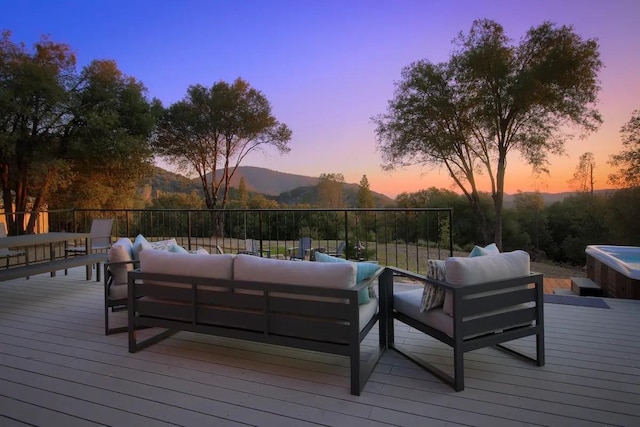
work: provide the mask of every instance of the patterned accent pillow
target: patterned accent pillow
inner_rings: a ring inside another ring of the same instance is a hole
[[[152,249],[166,251],[170,251],[170,250],[174,245],[178,245],[177,244],[175,237],[170,239],[158,241],[150,242],[150,246]]]
[[[428,283],[424,287],[420,312],[423,312],[443,305],[445,297],[445,289]],[[445,281],[445,261],[441,260],[428,260],[427,278],[440,281]]]
[[[139,260],[139,255],[143,250],[148,249],[153,249],[165,251],[169,251],[171,247],[177,243],[174,237],[173,238],[166,240],[151,242],[148,241],[143,235],[139,234],[134,241],[133,246],[133,256],[135,260]]]

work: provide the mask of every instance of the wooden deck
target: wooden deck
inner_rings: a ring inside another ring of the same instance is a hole
[[[554,293],[554,290],[560,289],[567,290],[571,290],[571,283],[570,279],[560,278],[550,278],[544,277],[544,292],[550,294]]]
[[[128,354],[126,334],[103,336],[103,285],[85,280],[83,268],[75,268],[68,277],[43,275],[0,283],[0,426],[152,425],[219,426],[233,425],[280,426],[330,425],[335,426],[435,426],[454,425],[487,426],[535,425],[552,426],[640,426],[640,301],[605,299],[610,309],[554,304],[545,304],[547,365],[540,368],[490,348],[466,354],[466,388],[460,394],[392,351],[385,353],[360,397],[349,394],[349,374],[347,358],[182,332],[137,354]],[[450,349],[405,326],[397,326],[396,336],[445,368],[451,367]],[[534,350],[532,339],[521,339],[517,345]],[[125,312],[117,313],[124,323]]]

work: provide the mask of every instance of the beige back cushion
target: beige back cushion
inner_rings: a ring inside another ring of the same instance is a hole
[[[490,255],[474,257],[451,257],[446,260],[445,266],[447,283],[461,286],[508,279],[530,275],[530,258],[527,252],[520,250],[502,253],[495,255]],[[442,310],[450,316],[453,312],[453,298],[451,293],[447,292]]]
[[[153,249],[147,249],[140,252],[140,269],[144,272],[148,272],[186,276],[225,279],[233,279],[233,264],[234,256],[230,254],[191,254],[177,253]]]
[[[446,278],[447,283],[455,285],[467,285],[525,276],[530,274],[530,258],[527,252],[521,250],[517,250],[512,252],[507,252],[495,255],[489,255],[477,257],[451,257],[447,259],[445,264]]]
[[[109,266],[109,270],[111,273],[113,279],[112,286],[124,285],[127,284],[127,277],[128,271],[132,271],[133,267],[131,252],[131,241],[128,239],[120,239],[110,247],[108,254],[108,259],[110,263],[117,263],[126,262],[126,264],[113,264]]]
[[[355,263],[325,263],[306,261],[288,261],[240,254],[235,257],[234,266],[234,279],[239,280],[287,284],[294,284],[344,289],[354,286],[356,282],[356,268]]]

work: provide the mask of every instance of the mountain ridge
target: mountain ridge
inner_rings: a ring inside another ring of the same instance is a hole
[[[307,203],[314,199],[315,190],[311,187],[316,187],[320,178],[277,171],[266,168],[251,166],[239,166],[231,180],[231,188],[238,188],[241,179],[245,178],[245,183],[249,192],[258,193],[268,196],[282,203],[290,203],[294,202]],[[193,191],[202,191],[199,178],[188,178],[183,175],[156,166],[156,178],[147,183],[156,189],[161,188],[162,191],[187,193]],[[540,192],[543,198],[545,206],[564,199],[577,193],[572,191],[553,193]],[[395,203],[395,199],[371,189],[378,206],[387,206]],[[512,194],[504,193],[504,207],[513,207],[514,199],[518,193]],[[360,184],[350,183],[345,183],[345,189],[349,194],[356,192]],[[221,176],[222,170],[216,171],[218,180]],[[531,194],[535,191],[526,191],[521,194]],[[613,190],[595,190],[600,193]]]

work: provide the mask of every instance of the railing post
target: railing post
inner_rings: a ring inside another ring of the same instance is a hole
[[[448,209],[449,223],[449,238],[450,252],[450,256],[453,256],[453,229],[452,218],[453,208]]]
[[[344,212],[344,217],[345,237],[345,244],[346,242],[345,249],[345,259],[348,259],[349,242],[348,223],[348,212],[346,209]]]
[[[259,227],[258,231],[259,243],[259,247],[260,257],[264,256],[263,255],[263,225],[262,221],[263,219],[263,215],[262,217],[263,211],[259,209],[258,214],[258,227]]]
[[[189,210],[187,211],[188,219],[188,245],[189,250],[192,250],[191,244],[192,230],[192,221],[191,210]]]
[[[125,214],[126,224],[126,237],[131,237],[130,222],[130,211],[128,210],[126,210],[126,216]]]

